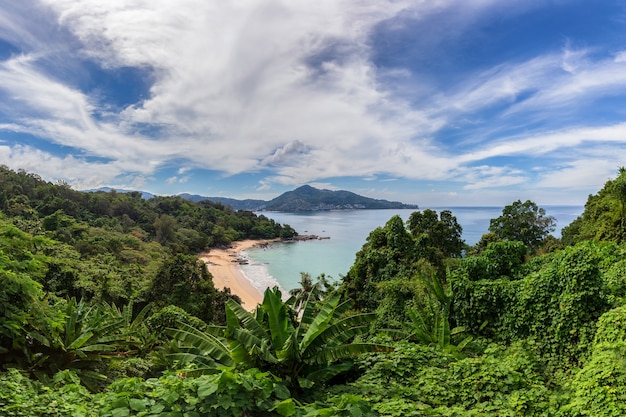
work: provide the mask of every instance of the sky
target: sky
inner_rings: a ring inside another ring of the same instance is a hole
[[[582,205],[626,164],[626,2],[619,0],[19,0],[0,0],[0,164],[36,174],[51,182],[64,181],[79,190],[107,187],[147,191],[161,196],[188,192],[208,196],[270,199],[304,184],[332,190],[346,189],[366,196],[428,206],[501,206],[529,198],[540,205]]]

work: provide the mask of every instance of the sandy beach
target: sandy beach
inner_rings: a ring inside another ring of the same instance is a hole
[[[263,296],[259,290],[253,286],[249,280],[244,276],[238,262],[240,252],[255,246],[276,241],[274,240],[246,240],[234,242],[228,249],[212,249],[208,252],[203,253],[199,255],[199,259],[203,260],[207,265],[208,269],[212,275],[215,287],[221,290],[226,287],[230,288],[231,292],[241,298],[243,306],[248,310],[253,310],[256,306],[262,302]]]

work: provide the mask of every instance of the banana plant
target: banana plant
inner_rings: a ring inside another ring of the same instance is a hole
[[[418,275],[427,288],[426,307],[421,310],[414,308],[408,310],[407,314],[412,322],[403,324],[403,335],[409,339],[414,339],[423,344],[436,347],[457,357],[462,357],[461,351],[474,339],[469,335],[456,345],[451,343],[452,336],[463,333],[466,329],[461,326],[450,328],[450,310],[453,298],[451,282],[444,283],[435,275],[429,278],[424,275]]]
[[[73,298],[68,300],[64,310],[65,319],[60,328],[48,328],[30,332],[28,336],[31,342],[25,352],[30,371],[41,379],[60,371],[68,369],[76,372],[85,386],[95,391],[100,383],[106,380],[106,376],[97,371],[101,366],[104,358],[108,355],[112,355],[117,351],[119,346],[125,343],[126,335],[123,331],[124,317],[118,310],[107,304],[90,304]]]
[[[311,292],[299,311],[292,310],[289,302],[283,301],[279,288],[265,290],[263,301],[252,314],[231,299],[226,304],[226,327],[211,327],[207,332],[183,324],[180,329],[171,329],[170,334],[180,340],[185,347],[183,352],[172,355],[173,359],[196,362],[203,371],[209,371],[221,365],[255,367],[281,377],[287,383],[299,388],[306,388],[315,383],[322,383],[336,375],[349,369],[352,365],[351,359],[363,353],[372,352],[391,351],[390,347],[378,344],[354,342],[354,338],[367,333],[370,324],[376,316],[372,313],[350,315],[346,314],[353,304],[349,301],[342,301],[337,291],[316,303],[316,288]]]

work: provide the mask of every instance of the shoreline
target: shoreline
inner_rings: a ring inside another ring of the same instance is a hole
[[[217,289],[222,290],[227,287],[230,288],[231,292],[241,298],[243,307],[250,311],[254,310],[258,304],[262,303],[263,295],[244,274],[240,266],[240,252],[250,248],[264,245],[280,241],[280,239],[263,239],[261,240],[246,240],[233,242],[228,248],[214,248],[209,251],[199,254],[198,258],[206,264],[209,271],[213,277],[214,284]]]

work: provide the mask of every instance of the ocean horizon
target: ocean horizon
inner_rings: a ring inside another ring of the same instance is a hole
[[[314,278],[323,273],[338,282],[346,274],[354,263],[356,254],[362,247],[370,233],[378,227],[382,227],[393,216],[398,214],[405,222],[416,209],[384,209],[382,210],[339,210],[296,213],[274,212],[263,212],[259,213],[282,224],[290,224],[300,235],[315,235],[329,239],[288,242],[278,242],[262,248],[251,248],[241,254],[248,259],[248,264],[241,267],[242,273],[262,292],[269,287],[278,286],[285,292],[299,286],[301,272],[309,273]],[[499,217],[502,213],[502,207],[420,207],[420,210],[430,209],[438,211],[450,210],[463,229],[462,237],[467,245],[475,245],[488,230],[490,220]],[[562,228],[568,225],[584,212],[584,206],[543,206],[547,215],[555,217],[557,224],[553,235],[560,238]]]

